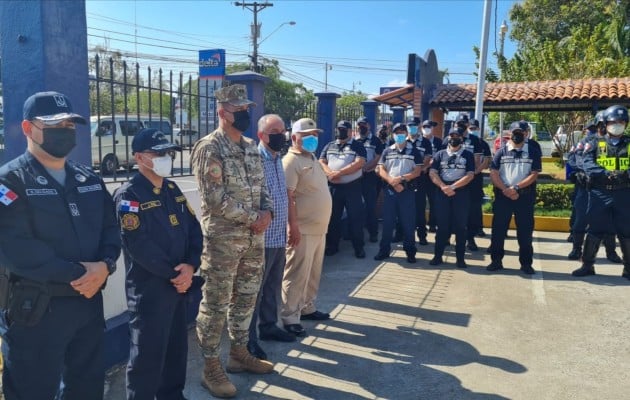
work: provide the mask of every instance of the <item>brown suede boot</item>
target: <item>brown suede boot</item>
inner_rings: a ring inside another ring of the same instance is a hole
[[[227,366],[227,372],[234,373],[247,371],[256,374],[267,374],[272,372],[274,367],[273,363],[265,360],[261,360],[251,355],[245,346],[236,346],[231,348]]]
[[[207,389],[214,397],[223,398],[231,398],[235,396],[237,392],[235,386],[230,381],[223,369],[220,362],[219,357],[215,358],[206,358],[204,369],[202,374],[201,385]]]

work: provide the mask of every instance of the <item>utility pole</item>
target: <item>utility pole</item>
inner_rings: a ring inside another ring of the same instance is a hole
[[[325,66],[325,92],[329,91],[328,90],[328,78],[327,80],[328,74],[328,70],[332,70],[332,65],[329,65],[326,61]]]
[[[243,7],[253,12],[254,21],[251,27],[251,33],[253,45],[253,53],[251,57],[252,58],[253,68],[255,72],[259,72],[258,61],[258,39],[260,36],[260,24],[258,24],[257,14],[261,11],[267,7],[273,6],[273,3],[266,2],[264,3],[252,2],[254,3],[239,2],[235,2],[234,5]]]
[[[485,82],[487,58],[487,53],[489,30],[491,12],[492,0],[485,0],[484,5],[483,14],[484,18],[482,28],[479,69],[477,87],[475,106],[475,118],[479,120],[481,124],[481,128],[480,137],[483,138],[484,121],[483,110],[483,99],[485,87]]]

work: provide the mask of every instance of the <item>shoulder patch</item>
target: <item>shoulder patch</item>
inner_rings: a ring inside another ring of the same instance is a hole
[[[171,183],[168,183],[168,188],[170,189],[174,189],[175,187],[175,185]]]
[[[124,214],[121,218],[121,225],[123,229],[131,231],[132,230],[136,230],[140,225],[140,221],[138,215],[129,213],[130,214]]]
[[[133,212],[137,213],[139,210],[139,202],[135,201],[125,200],[121,200],[120,203],[119,207],[120,211],[127,212]]]
[[[212,163],[209,167],[209,173],[211,177],[217,179],[221,178],[222,174],[222,169],[220,164],[215,162],[216,163]]]
[[[183,195],[175,197],[176,202],[181,203],[179,202],[184,202],[186,201],[186,197]]]
[[[4,185],[0,183],[0,203],[1,203],[8,206],[9,205],[18,198],[18,195],[10,189]]]

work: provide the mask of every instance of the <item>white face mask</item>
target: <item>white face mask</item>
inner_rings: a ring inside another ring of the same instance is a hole
[[[432,133],[432,129],[430,128],[423,128],[422,131],[423,131],[423,135],[426,136],[430,136]]]
[[[617,123],[615,124],[611,124],[607,125],[606,129],[609,134],[615,136],[619,136],[623,134],[625,130],[625,125],[621,123]]]
[[[171,175],[172,167],[172,158],[168,155],[157,157],[152,159],[153,165],[152,169],[158,176],[163,177],[167,177]]]

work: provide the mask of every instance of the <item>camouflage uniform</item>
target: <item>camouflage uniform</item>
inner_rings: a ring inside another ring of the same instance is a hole
[[[240,143],[234,143],[220,127],[196,143],[191,157],[192,169],[198,180],[201,197],[201,223],[204,236],[204,250],[202,256],[200,271],[206,282],[202,289],[203,297],[197,319],[197,332],[204,358],[218,357],[221,336],[226,317],[232,346],[246,346],[248,339],[248,331],[258,292],[260,288],[264,259],[264,234],[253,234],[249,226],[257,220],[259,210],[273,211],[273,203],[266,186],[262,161],[255,142],[247,137],[241,137]]]

